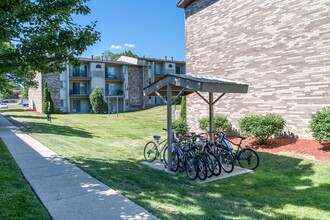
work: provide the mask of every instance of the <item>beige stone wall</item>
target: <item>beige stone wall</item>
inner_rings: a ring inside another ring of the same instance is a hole
[[[43,82],[47,82],[49,91],[50,91],[52,99],[54,103],[54,109],[60,109],[60,74],[58,73],[53,73],[51,74],[45,74],[42,76]]]
[[[129,66],[128,73],[128,106],[129,110],[140,109],[144,108],[143,107],[143,76],[141,67]]]
[[[37,83],[37,87],[35,88],[29,88],[28,94],[29,100],[29,108],[39,112],[42,112],[42,77],[40,73],[37,73],[35,79],[35,80]]]
[[[43,74],[37,73],[35,79],[38,83],[38,84],[37,88],[30,88],[29,91],[29,108],[39,112],[42,112],[42,102],[43,88],[44,82],[47,82],[49,91],[51,92],[52,99],[54,103],[54,108],[56,109],[60,109],[60,74],[55,73],[53,74]]]
[[[293,0],[230,0],[226,1],[208,0],[196,0],[186,8],[186,46],[187,74],[197,76],[211,76],[243,82],[250,85],[248,94],[240,95],[231,94],[225,95],[215,107],[215,113],[222,113],[228,115],[233,126],[237,126],[238,119],[245,115],[266,113],[270,112],[280,114],[285,118],[287,125],[286,129],[302,138],[311,137],[308,127],[311,113],[316,111],[325,106],[330,106],[330,0],[309,1]],[[208,113],[207,106],[196,94],[187,99],[187,111],[189,126],[194,129],[198,126],[197,119]]]

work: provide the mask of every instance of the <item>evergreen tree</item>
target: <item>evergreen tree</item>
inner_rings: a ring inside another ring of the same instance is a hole
[[[182,119],[182,120],[186,121],[186,98],[187,97],[183,96],[181,102],[181,106],[180,119]]]
[[[48,100],[50,104],[50,112],[48,113],[54,113],[55,112],[54,107],[54,103],[52,99],[50,91],[48,91]]]
[[[48,85],[46,81],[44,84],[44,89],[42,95],[43,93],[42,100],[42,111],[43,113],[47,113],[48,111],[48,100],[49,94]]]
[[[95,87],[89,97],[90,102],[91,106],[93,112],[97,114],[102,114],[107,112],[107,105],[104,99],[103,94],[100,88],[96,87],[96,89]]]
[[[42,100],[42,112],[47,114],[48,113],[54,113],[54,105],[53,100],[52,100],[50,91],[49,91],[47,82],[44,83],[44,88]],[[48,104],[49,106],[48,102],[50,103],[50,107],[48,112]]]

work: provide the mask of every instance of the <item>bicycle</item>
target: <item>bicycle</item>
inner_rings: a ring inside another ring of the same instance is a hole
[[[239,165],[243,168],[247,168],[253,170],[254,170],[258,167],[259,163],[259,157],[257,153],[252,149],[248,147],[243,148],[241,145],[243,140],[247,138],[245,137],[239,136],[240,140],[239,144],[237,144],[231,141],[225,137],[225,133],[223,132],[218,132],[218,139],[215,143],[215,153],[219,156],[220,162],[222,167],[225,172],[229,173],[233,171],[235,162],[238,161]],[[231,144],[237,146],[237,147],[236,151],[232,148]]]
[[[198,174],[198,164],[197,166],[198,161],[193,155],[190,150],[186,144],[182,149],[180,146],[181,140],[178,139],[172,143],[172,149],[174,149],[172,153],[173,157],[172,164],[172,169],[174,172],[178,171],[179,167],[186,171],[186,175],[187,175],[189,179],[194,180],[197,178]]]
[[[146,161],[151,163],[152,162],[157,158],[160,158],[161,161],[165,161],[164,162],[167,166],[167,144],[168,146],[167,139],[166,139],[160,142],[161,136],[155,135],[153,137],[156,142],[156,144],[154,141],[150,141],[145,145],[144,150],[144,157]],[[162,154],[162,158],[161,156]],[[159,150],[160,149],[162,150]]]
[[[192,148],[196,155],[200,155],[205,161],[207,166],[208,171],[207,173],[207,177],[211,177],[213,175],[217,176],[221,174],[221,164],[219,159],[211,150],[211,143],[206,139],[202,137],[202,134],[197,135],[193,135],[192,141],[193,139]]]

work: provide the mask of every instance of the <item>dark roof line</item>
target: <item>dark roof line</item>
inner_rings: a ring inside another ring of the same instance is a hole
[[[186,63],[185,61],[181,61],[169,59],[162,59],[152,58],[142,57],[138,57],[138,59],[145,60],[153,61],[166,62],[171,62],[184,64]]]
[[[190,4],[195,0],[180,0],[177,5],[177,7],[182,8],[187,8],[185,7],[189,6],[189,4]]]
[[[130,63],[122,61],[105,60],[102,61],[102,60],[87,58],[83,58],[81,57],[77,59],[80,61],[93,62],[102,63],[115,64],[128,65],[135,66],[139,66],[137,65]]]

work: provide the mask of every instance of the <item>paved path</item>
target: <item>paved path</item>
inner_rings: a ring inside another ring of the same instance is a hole
[[[81,220],[88,219],[108,219],[112,220],[123,219],[157,219],[141,207],[126,198],[65,160],[33,138],[23,133],[0,114],[0,136],[8,148],[13,157],[22,171],[24,176],[30,184],[46,208],[49,212],[53,219],[59,219],[63,220],[68,219],[73,220],[77,219]]]

